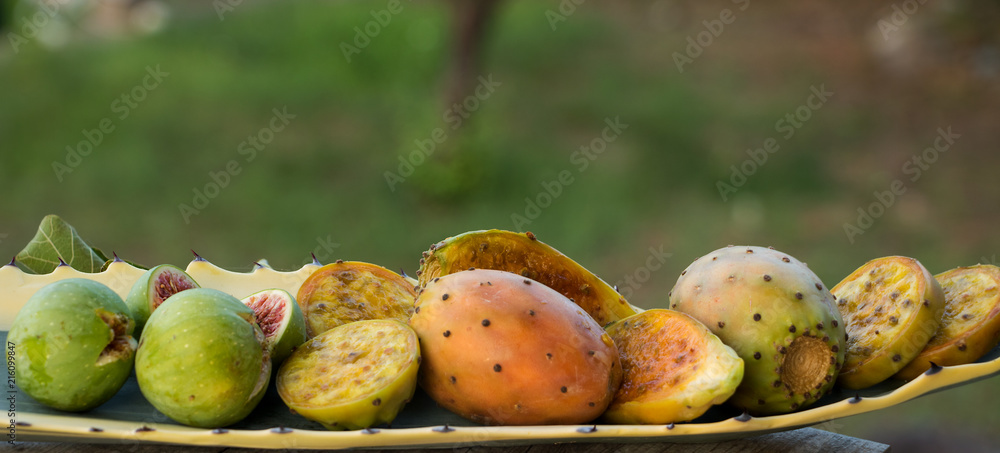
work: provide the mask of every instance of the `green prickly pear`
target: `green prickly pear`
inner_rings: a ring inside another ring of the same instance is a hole
[[[753,414],[762,415],[790,412],[810,405],[831,389],[844,362],[845,346],[845,326],[832,294],[806,265],[787,254],[769,248],[729,246],[712,252],[696,260],[682,273],[670,294],[670,308],[687,313],[703,323],[726,344],[733,348],[745,363],[744,379],[729,402]]]

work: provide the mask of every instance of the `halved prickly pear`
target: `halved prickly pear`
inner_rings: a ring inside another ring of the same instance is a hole
[[[420,359],[420,350],[416,332],[394,319],[351,322],[328,330],[305,343],[286,360],[279,370],[277,378],[277,389],[280,396],[289,408],[306,418],[321,423],[330,430],[360,429],[391,422],[412,396],[415,390]]]
[[[621,382],[621,366],[618,352],[609,335],[582,309],[554,290],[533,280],[504,271],[477,269],[435,278],[420,294],[410,324],[419,335],[424,362],[421,368],[421,386],[441,406],[475,422],[495,425],[572,424],[588,422],[600,416],[610,403]]]
[[[624,374],[622,384],[603,417],[612,424],[661,424],[689,421],[699,417],[713,405],[724,403],[735,391],[743,376],[743,360],[700,322],[686,314],[670,310],[653,309],[613,323],[606,327],[619,351]]]
[[[832,291],[837,298],[837,305],[847,325],[847,353],[838,381],[841,386],[851,389],[862,389],[883,381],[902,369],[922,351],[939,326],[944,304],[944,296],[941,286],[927,270],[914,258],[891,256],[869,261],[835,286]]]
[[[1000,268],[992,265],[978,265],[954,269],[934,276],[942,287],[945,298],[945,307],[940,326],[923,351],[894,377],[902,379],[913,379],[931,367],[931,363],[942,366],[960,365],[973,362],[994,348],[1000,340]]]
[[[179,423],[204,428],[227,426],[245,418],[260,401],[264,394],[271,375],[271,363],[263,332],[257,324],[252,310],[231,295],[212,289],[201,288],[184,291],[168,298],[149,318],[136,355],[135,370],[141,393],[156,409]]]
[[[269,289],[252,294],[241,301],[253,310],[258,324],[264,333],[272,361],[276,365],[282,363],[292,352],[296,347],[306,341],[306,335],[305,320],[300,308],[290,293],[281,289]]]
[[[309,338],[318,335],[330,329],[350,322],[375,319],[394,319],[405,323],[413,311],[413,303],[416,295],[414,287],[401,276],[383,267],[363,262],[344,262],[340,261],[321,267],[309,276],[298,291],[297,299],[306,320],[307,332]]]
[[[601,325],[630,316],[641,310],[631,305],[613,288],[582,266],[550,246],[540,241],[531,233],[517,233],[500,230],[470,231],[432,245],[421,260],[421,267],[417,274],[422,287],[435,278],[471,268],[502,270],[535,280],[559,292],[581,307]]]
[[[133,285],[125,301],[134,318],[136,324],[135,331],[135,336],[140,337],[146,323],[153,311],[172,295],[188,289],[199,288],[198,284],[186,273],[178,267],[167,264],[163,264],[154,267],[145,272]]]
[[[63,280],[47,285],[34,294],[17,314],[7,338],[8,344],[13,344],[16,361],[16,383],[23,391],[45,405],[64,411],[82,411],[98,406],[112,397],[126,381],[131,371],[135,355],[136,343],[132,336],[134,325],[126,305],[118,295],[103,284],[85,279],[75,278]]]
[[[768,415],[795,411],[814,403],[831,390],[844,359],[845,344],[843,319],[833,303],[833,297],[820,280],[804,263],[785,253],[769,248],[749,246],[730,246],[712,252],[696,260],[682,273],[670,294],[670,308],[687,313],[705,325],[727,345],[733,348],[744,362],[744,378],[729,403],[754,415]]]

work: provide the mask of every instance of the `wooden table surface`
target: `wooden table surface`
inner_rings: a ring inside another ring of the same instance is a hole
[[[491,452],[496,453],[548,453],[651,453],[658,452],[681,453],[788,453],[843,452],[883,453],[891,450],[887,445],[811,428],[764,435],[745,439],[716,443],[691,444],[687,443],[571,443],[505,447],[473,447],[451,448],[457,453]],[[167,453],[192,452],[197,453],[243,453],[265,451],[239,448],[179,446],[140,444],[133,445],[121,444],[88,444],[32,442],[17,442],[11,451],[34,453],[113,453],[136,452]],[[444,451],[440,450],[425,449],[415,451],[431,453]],[[320,450],[293,450],[303,452]]]

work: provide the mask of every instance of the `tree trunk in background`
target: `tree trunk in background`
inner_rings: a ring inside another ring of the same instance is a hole
[[[447,109],[454,104],[462,102],[465,97],[472,93],[478,76],[482,75],[480,65],[483,48],[488,30],[500,0],[450,0],[452,11],[453,37],[451,66],[446,80],[445,99]]]

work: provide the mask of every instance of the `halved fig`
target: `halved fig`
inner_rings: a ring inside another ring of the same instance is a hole
[[[744,363],[733,349],[726,345],[700,322],[683,313],[665,309],[652,309],[611,324],[606,327],[619,351],[624,377],[612,403],[603,416],[608,422],[618,424],[661,424],[689,421],[699,417],[713,405],[725,402],[735,391],[743,377]]]
[[[837,299],[837,306],[844,319],[848,336],[846,357],[838,381],[841,386],[851,389],[862,389],[883,381],[902,369],[920,353],[938,328],[944,305],[944,296],[941,286],[916,259],[891,255],[870,261],[839,283],[831,291]]]
[[[305,320],[301,310],[292,295],[283,289],[270,289],[255,293],[241,300],[246,305],[254,311],[255,317],[265,336],[265,340],[270,352],[272,363],[278,365],[291,355],[292,351],[306,340]]]
[[[642,310],[631,305],[613,288],[579,264],[550,246],[540,241],[531,233],[517,233],[496,229],[483,231],[473,231],[449,238],[432,245],[429,251],[424,252],[418,276],[421,287],[436,278],[471,268],[500,270],[515,273],[539,282],[559,292],[581,307],[601,325],[633,315]]]
[[[323,266],[308,277],[299,290],[297,297],[298,303],[305,317],[308,337],[313,337],[333,328],[350,322],[375,319],[394,319],[405,323],[412,313],[416,293],[413,285],[401,276],[383,267],[363,262],[338,262]]]
[[[391,422],[412,396],[415,390],[420,359],[420,349],[416,333],[406,325],[393,319],[352,322],[330,329],[310,340],[295,351],[282,365],[277,375],[277,389],[280,396],[289,408],[306,418],[320,423],[330,430],[360,429]]]
[[[959,365],[973,362],[997,346],[1000,339],[1000,269],[992,265],[979,265],[968,267],[961,267],[934,276],[942,287],[945,295],[945,309],[941,319],[940,327],[920,354],[894,377],[902,379],[913,379],[931,367],[931,362],[942,366]]]
[[[135,321],[135,335],[138,339],[147,321],[155,309],[169,297],[182,291],[200,287],[192,277],[178,267],[167,264],[163,264],[154,267],[145,272],[133,285],[125,301]]]

